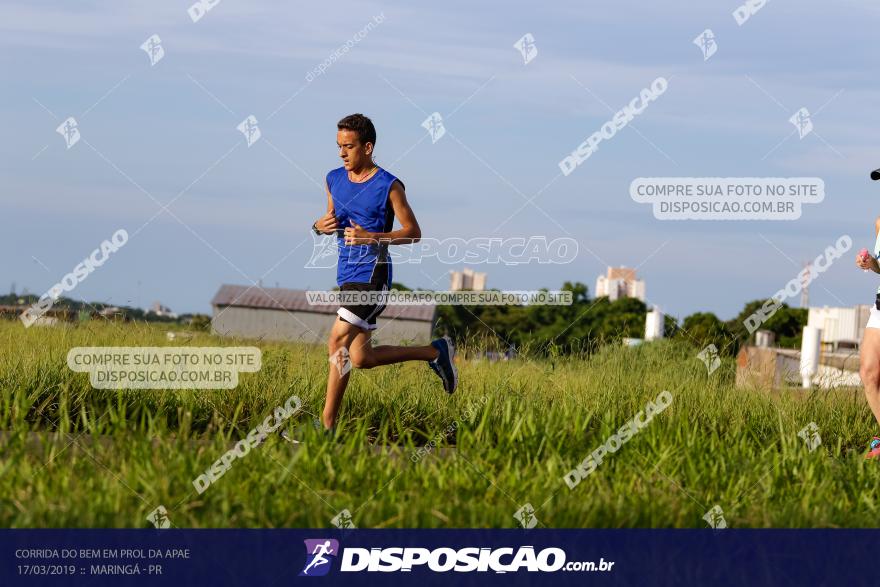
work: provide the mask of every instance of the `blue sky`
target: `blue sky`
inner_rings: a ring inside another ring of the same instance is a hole
[[[204,312],[221,282],[319,288],[334,286],[334,271],[304,269],[313,249],[309,227],[326,206],[321,184],[327,171],[338,166],[334,123],[350,112],[364,112],[377,123],[377,160],[403,179],[425,237],[575,237],[581,246],[576,261],[565,265],[485,266],[491,287],[510,289],[554,288],[571,279],[593,285],[608,264],[638,266],[650,302],[679,317],[702,310],[730,319],[748,300],[771,296],[843,233],[852,236],[855,249],[873,245],[873,220],[880,212],[880,185],[869,182],[868,171],[880,166],[880,95],[876,82],[880,9],[867,2],[769,2],[740,27],[731,15],[738,2],[685,3],[587,2],[330,3],[303,7],[284,2],[221,0],[196,23],[187,15],[188,2],[79,2],[74,8],[59,2],[6,2],[0,10],[0,62],[4,81],[0,104],[6,135],[0,146],[0,242],[7,254],[0,270],[0,287],[43,293],[120,227],[132,234],[130,242],[72,292],[75,298],[146,307],[157,299],[178,312]],[[662,221],[628,195],[635,177],[821,177],[827,186],[824,203],[806,206],[798,221]],[[659,75],[669,79],[669,90],[569,176],[559,177],[558,162],[612,116],[604,103],[617,111]],[[871,303],[878,279],[853,267],[854,249],[812,284],[813,305]],[[446,287],[449,267],[436,261],[395,267],[395,279],[413,287]],[[305,75],[379,15],[385,18],[324,73],[309,83]],[[68,150],[54,129],[68,116],[76,117],[83,140]],[[815,133],[799,139],[788,119],[801,106],[812,111]],[[432,144],[420,122],[434,110],[442,114],[448,135]],[[719,50],[706,62],[692,40],[707,27],[714,31]],[[262,138],[249,148],[235,126],[250,114],[258,119]],[[534,36],[539,55],[527,65],[512,45],[527,32]],[[153,68],[140,45],[156,33],[166,53]],[[496,226],[542,190],[498,231]]]

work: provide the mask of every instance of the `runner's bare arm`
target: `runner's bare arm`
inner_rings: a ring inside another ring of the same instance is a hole
[[[338,224],[335,214],[332,197],[328,187],[325,185],[327,197],[327,213],[316,221],[314,224],[321,233],[330,234],[336,229]]]
[[[390,232],[369,232],[352,222],[353,226],[345,229],[346,244],[368,244],[378,241],[396,245],[416,243],[421,239],[421,231],[417,219],[406,198],[405,190],[399,181],[395,181],[392,185],[389,196],[395,216],[401,225],[400,229]]]

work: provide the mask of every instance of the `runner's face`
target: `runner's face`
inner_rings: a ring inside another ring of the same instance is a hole
[[[346,170],[361,170],[371,165],[372,143],[361,143],[358,136],[357,132],[350,130],[339,130],[337,134],[337,144],[339,148],[339,154],[343,161],[344,166]]]

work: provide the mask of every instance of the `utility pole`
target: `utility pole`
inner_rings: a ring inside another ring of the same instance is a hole
[[[800,303],[801,307],[805,309],[809,307],[809,284],[811,272],[811,264],[809,261],[804,264],[805,270],[802,278],[803,282],[802,284],[801,299]]]

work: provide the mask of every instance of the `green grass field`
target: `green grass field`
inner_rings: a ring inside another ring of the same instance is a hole
[[[242,374],[239,386],[231,391],[115,391],[91,389],[87,374],[71,372],[65,363],[68,350],[73,346],[248,345],[256,343],[200,335],[185,343],[165,339],[167,327],[89,322],[77,326],[24,328],[20,322],[0,321],[0,527],[147,527],[146,515],[162,504],[175,527],[328,527],[338,511],[349,509],[356,527],[518,527],[513,515],[524,503],[531,503],[541,527],[707,527],[703,515],[717,503],[730,527],[877,526],[880,468],[863,459],[867,440],[876,431],[860,390],[768,393],[734,388],[734,364],[729,358],[710,376],[693,346],[667,340],[634,348],[606,347],[591,356],[487,362],[460,360],[460,389],[449,397],[425,364],[411,363],[353,372],[340,417],[338,439],[328,442],[311,427],[312,416],[321,411],[328,364],[324,347],[260,342],[264,365],[258,374]],[[291,419],[289,429],[305,441],[297,447],[273,436],[241,460],[200,496],[191,482],[293,393],[302,398],[304,411]],[[571,491],[561,477],[665,389],[674,395],[671,405]],[[811,422],[817,423],[823,443],[811,453],[797,432]],[[422,458],[412,457],[431,440],[438,447]]]

